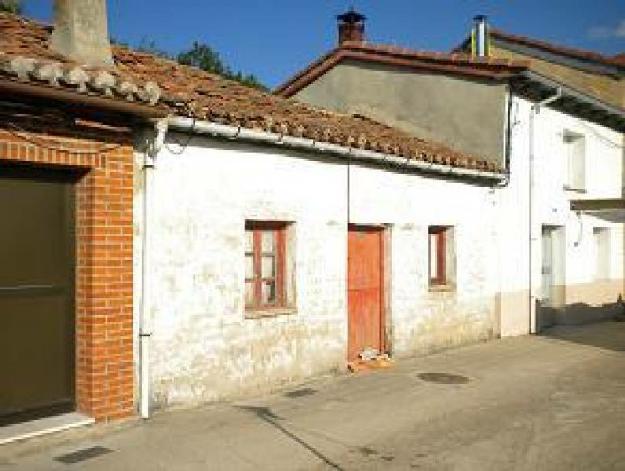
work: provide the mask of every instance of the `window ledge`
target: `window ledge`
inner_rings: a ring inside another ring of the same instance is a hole
[[[283,307],[281,308],[253,309],[249,309],[245,311],[244,315],[245,319],[256,319],[277,317],[280,316],[293,315],[297,314],[296,308],[292,307]]]
[[[563,188],[566,191],[572,193],[581,194],[585,194],[587,193],[587,189],[585,188],[573,188],[565,185]]]
[[[447,285],[433,285],[429,286],[429,292],[455,292],[455,285],[451,285],[449,284]]]

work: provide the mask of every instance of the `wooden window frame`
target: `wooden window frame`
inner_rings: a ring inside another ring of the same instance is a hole
[[[428,282],[430,287],[443,287],[448,285],[447,272],[447,240],[449,231],[449,227],[443,226],[432,226],[428,228]],[[437,275],[437,276],[433,278],[431,271],[431,261],[432,249],[431,245],[432,241],[432,236],[434,236],[436,240]]]
[[[249,313],[276,310],[287,308],[286,277],[286,246],[288,223],[271,221],[245,221],[246,238],[248,232],[252,231],[252,252],[245,251],[245,257],[252,253],[253,263],[253,278],[245,278],[245,289],[247,290],[248,283],[253,283],[254,289],[253,304],[248,304],[245,299],[245,311]],[[273,277],[262,277],[262,258],[264,254],[262,250],[262,233],[267,231],[274,232],[275,247],[272,253],[275,258],[275,272]],[[275,302],[267,304],[262,302],[262,291],[263,283],[275,281]]]

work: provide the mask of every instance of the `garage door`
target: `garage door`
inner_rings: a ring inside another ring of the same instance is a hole
[[[72,410],[74,406],[74,207],[73,183],[70,177],[62,173],[16,168],[10,169],[0,166],[0,425],[16,422]]]

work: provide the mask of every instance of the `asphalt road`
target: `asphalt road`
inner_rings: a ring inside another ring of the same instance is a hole
[[[29,470],[329,470],[625,470],[625,323],[610,322],[588,326],[554,328],[544,336],[507,339],[458,349],[426,357],[398,361],[393,368],[364,374],[322,378],[295,388],[258,399],[158,414],[148,422],[132,421],[121,424],[92,427],[42,439],[0,447],[0,471]],[[69,457],[85,459],[71,464],[58,460]],[[92,449],[76,456],[71,453]]]

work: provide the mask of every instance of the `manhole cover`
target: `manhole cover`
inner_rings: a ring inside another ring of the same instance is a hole
[[[460,375],[448,373],[433,372],[421,373],[417,375],[421,380],[434,383],[443,384],[464,384],[469,382],[470,380],[468,377]]]
[[[67,464],[74,464],[91,459],[107,454],[112,452],[113,450],[100,446],[95,446],[93,447],[87,448],[70,453],[54,458],[56,461],[61,462]]]

